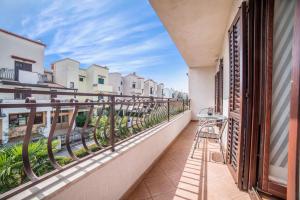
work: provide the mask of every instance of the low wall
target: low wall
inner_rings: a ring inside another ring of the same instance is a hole
[[[110,200],[115,200],[120,199],[164,151],[168,146],[181,132],[191,120],[191,111],[187,111],[177,116],[169,122],[163,124],[136,137],[137,139],[124,143],[116,148],[116,152],[109,152],[97,155],[53,177],[48,180],[37,185],[12,198],[15,199],[30,198],[60,200],[64,199],[81,200],[97,200],[101,199]]]
[[[129,150],[113,160],[107,163],[105,166],[101,167],[72,185],[57,193],[50,199],[55,199],[59,200],[64,199],[80,200],[85,199],[98,199],[115,200],[121,198],[124,193],[134,184],[143,173],[168,146],[191,120],[191,114],[189,110],[182,115],[164,126],[157,129],[153,135],[129,149]]]

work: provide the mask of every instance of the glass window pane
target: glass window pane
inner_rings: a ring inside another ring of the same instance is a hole
[[[287,184],[288,146],[288,137],[290,113],[291,72],[292,52],[292,47],[293,29],[294,19],[293,21],[295,4],[296,0],[275,0],[273,28],[273,58],[272,81],[272,97],[271,120],[270,150],[269,180],[285,185]]]

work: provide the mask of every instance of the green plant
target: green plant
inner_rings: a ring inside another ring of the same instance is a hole
[[[80,114],[82,115],[77,115],[76,120],[76,126],[79,127],[83,127],[85,123],[87,116],[84,114]]]
[[[3,146],[0,150],[0,193],[5,192],[19,185],[28,181],[28,179],[25,173],[23,168],[22,153],[22,144],[16,144],[9,146]],[[53,168],[49,161],[48,157],[47,148],[47,140],[42,139],[38,141],[30,143],[28,148],[29,158],[32,169],[37,176],[40,176],[54,169]],[[59,164],[63,165],[67,164],[71,162],[71,160],[65,157],[56,157]],[[57,141],[52,141],[52,148],[55,153],[56,147],[58,143]]]

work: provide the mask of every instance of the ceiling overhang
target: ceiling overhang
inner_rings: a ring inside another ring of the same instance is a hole
[[[210,67],[215,65],[221,50],[231,9],[233,0],[148,0],[161,20],[185,61],[189,67]]]

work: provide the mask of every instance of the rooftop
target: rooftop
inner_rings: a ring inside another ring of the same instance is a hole
[[[19,35],[15,33],[10,32],[6,30],[0,28],[0,32],[16,37],[22,39],[36,44],[41,45],[45,47],[46,47],[46,45],[40,41],[33,40],[23,36]]]

